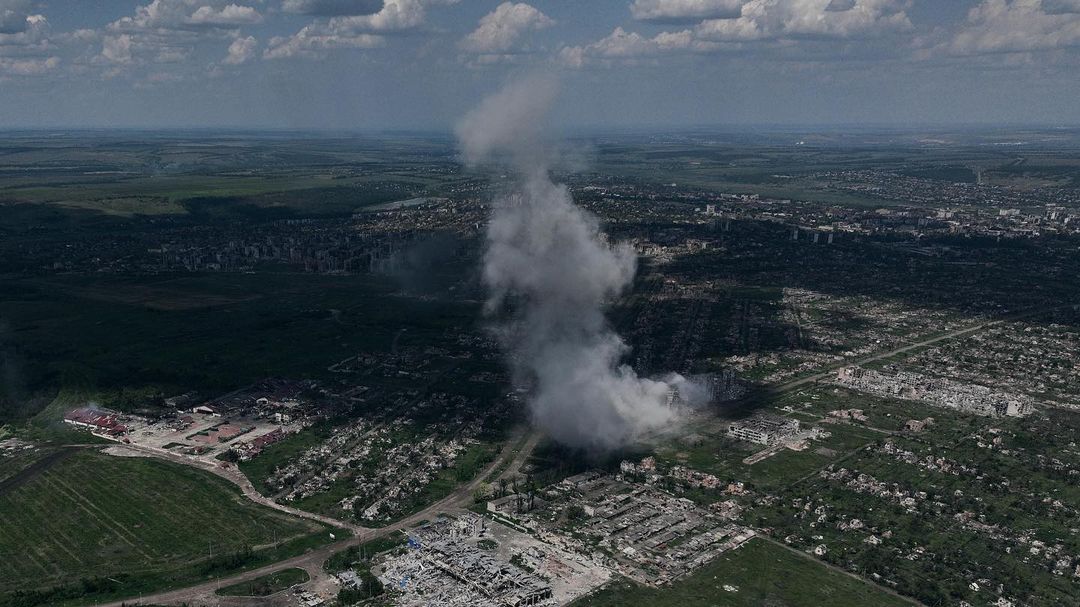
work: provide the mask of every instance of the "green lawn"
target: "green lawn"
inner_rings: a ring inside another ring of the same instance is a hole
[[[292,518],[255,505],[241,497],[237,489],[225,481],[198,470],[152,459],[115,457],[80,448],[60,458],[49,458],[18,481],[0,487],[0,584],[0,605],[66,604],[84,597],[113,598],[191,583],[277,560],[330,540],[323,526]]]
[[[256,578],[247,582],[243,582],[218,589],[215,594],[225,596],[267,596],[306,582],[310,579],[306,571],[298,568],[289,568]]]
[[[910,604],[871,585],[830,569],[807,556],[803,556],[761,539],[755,539],[738,549],[721,556],[691,576],[662,589],[646,588],[626,580],[615,582],[597,593],[574,602],[574,607],[758,607],[765,605],[772,607],[896,607]],[[724,590],[725,584],[738,590]]]

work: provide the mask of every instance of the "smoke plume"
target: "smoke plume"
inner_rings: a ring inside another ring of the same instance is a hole
[[[595,217],[575,205],[567,186],[553,182],[549,171],[552,160],[545,145],[543,122],[558,90],[553,78],[535,76],[512,83],[485,100],[459,123],[457,133],[467,163],[474,165],[492,160],[509,161],[513,175],[511,191],[496,199],[487,230],[487,245],[483,265],[483,279],[490,293],[485,311],[503,321],[498,331],[507,350],[516,381],[531,387],[529,402],[534,422],[558,442],[595,451],[616,448],[672,421],[676,414],[669,404],[669,390],[684,379],[676,376],[669,382],[640,377],[623,362],[629,348],[610,326],[604,315],[605,303],[624,292],[634,279],[636,256],[627,244],[608,245]]]

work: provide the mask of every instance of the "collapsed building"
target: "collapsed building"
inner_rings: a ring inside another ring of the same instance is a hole
[[[764,445],[774,445],[798,433],[800,428],[798,421],[782,417],[767,415],[758,415],[740,420],[736,420],[729,423],[727,431],[728,437]]]
[[[585,518],[577,523],[573,532],[586,538],[586,545],[594,545],[593,554],[613,570],[640,583],[652,586],[665,585],[691,573],[724,552],[734,549],[755,535],[752,529],[716,518],[713,513],[697,506],[689,499],[677,497],[652,486],[621,482],[611,477],[592,473],[586,473],[566,479],[551,488],[548,492],[563,502],[580,507]],[[597,557],[596,547],[608,557]]]
[[[467,538],[483,536],[486,523],[477,515],[466,515],[456,519],[440,518],[413,530],[408,543],[413,560],[418,561],[417,573],[432,569],[466,587],[468,596],[482,597],[482,604],[507,607],[521,607],[550,604],[553,594],[552,586],[541,577],[509,562],[502,561],[464,541]],[[410,582],[409,578],[394,579],[396,571],[392,568],[383,574],[383,583],[406,590]]]
[[[856,366],[841,368],[837,373],[836,382],[844,387],[875,395],[923,402],[932,405],[985,416],[996,417],[1006,416],[1017,417],[1028,415],[1034,410],[1032,399],[1026,396],[996,391],[988,387],[962,383],[943,378],[933,377],[902,371],[892,375]]]
[[[64,422],[82,428],[89,429],[92,433],[115,437],[121,436],[129,431],[128,426],[121,422],[120,414],[114,411],[91,406],[74,409],[64,416]]]

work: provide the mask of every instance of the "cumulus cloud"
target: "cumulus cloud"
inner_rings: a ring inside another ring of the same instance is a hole
[[[282,8],[286,12],[317,16],[349,16],[374,14],[382,10],[384,4],[383,0],[284,0]]]
[[[0,32],[0,47],[17,47],[25,51],[36,49],[43,50],[48,46],[48,41],[51,28],[46,18],[42,15],[20,15],[21,23],[19,27],[10,27],[8,32]]]
[[[277,59],[297,57],[317,57],[325,50],[347,48],[371,48],[383,44],[383,35],[406,32],[418,29],[425,24],[428,9],[433,6],[455,4],[459,0],[386,0],[381,10],[373,14],[333,17],[327,20],[318,20],[306,26],[292,36],[272,38],[263,56],[268,59]]]
[[[218,0],[154,0],[150,4],[137,6],[134,15],[123,17],[109,24],[108,29],[117,32],[134,32],[156,30],[204,28],[214,28],[231,29],[244,25],[256,24],[262,21],[262,16],[254,7]]]
[[[1041,0],[985,0],[971,9],[964,24],[952,39],[947,49],[957,54],[1039,51],[1056,49],[1080,45],[1080,2],[1045,2]]]
[[[323,51],[335,49],[358,48],[373,48],[382,45],[384,41],[382,36],[373,34],[356,32],[345,26],[332,23],[327,24],[317,23],[306,26],[292,36],[272,38],[263,54],[264,59],[281,59],[299,57],[313,58],[319,56]]]
[[[220,8],[216,8],[209,6],[200,6],[187,20],[186,24],[200,26],[227,27],[256,24],[262,21],[262,17],[258,11],[252,7],[230,4]]]
[[[41,74],[52,70],[56,68],[60,65],[60,59],[56,56],[44,58],[27,58],[25,59],[0,57],[0,76],[28,76]]]
[[[0,34],[0,77],[25,76],[37,75],[56,69],[60,64],[60,59],[53,54],[56,49],[50,38],[50,26],[44,15],[28,14],[29,4],[20,2],[0,3],[0,13],[6,21],[1,23]]]
[[[27,27],[27,19],[30,15],[31,9],[29,2],[25,0],[0,0],[0,35],[9,34],[16,34],[25,31]]]
[[[741,13],[741,9],[746,0],[635,0],[630,6],[631,14],[635,19],[646,21],[675,22],[695,21],[708,18],[731,18],[738,17]]]
[[[189,58],[199,42],[207,39],[218,40],[237,37],[241,27],[261,23],[264,17],[252,6],[228,0],[154,0],[148,4],[137,6],[133,15],[123,17],[110,23],[105,29],[101,52],[96,59],[97,63],[120,67],[153,63],[175,63]]]
[[[699,38],[721,41],[746,41],[772,39],[810,37],[845,38],[908,29],[913,27],[905,10],[910,4],[909,0],[853,0],[842,2],[835,0],[751,0],[742,6],[740,15],[735,18],[705,20],[696,27],[695,33]]]
[[[487,54],[504,53],[510,51],[524,33],[549,27],[555,24],[554,20],[529,4],[521,3],[504,2],[493,11],[481,18],[478,27],[461,42],[462,48],[471,52]]]
[[[681,52],[686,53],[702,53],[716,51],[722,46],[714,42],[698,39],[690,29],[674,32],[662,32],[652,37],[646,37],[634,32],[629,32],[618,26],[607,37],[585,46],[571,46],[560,49],[558,59],[561,64],[570,67],[581,67],[589,60],[631,60],[654,57],[665,54]]]
[[[565,66],[580,67],[592,60],[602,63],[627,62],[669,54],[713,53],[728,50],[739,50],[750,44],[770,44],[773,49],[791,48],[798,40],[813,41],[842,40],[909,30],[913,27],[905,11],[911,0],[743,0],[737,3],[724,3],[693,0],[639,0],[631,6],[636,18],[655,21],[689,19],[701,15],[714,15],[737,8],[737,13],[719,17],[710,16],[683,30],[662,32],[650,37],[617,28],[608,36],[589,45],[563,47],[557,60]]]
[[[244,38],[238,38],[232,42],[228,48],[227,55],[223,62],[229,65],[241,65],[254,57],[257,41],[252,35]]]
[[[132,45],[132,36],[128,34],[106,36],[103,40],[101,56],[108,61],[115,64],[126,65],[133,62]]]

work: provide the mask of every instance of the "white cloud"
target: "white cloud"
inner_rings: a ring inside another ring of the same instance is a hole
[[[254,7],[221,0],[154,0],[149,4],[137,7],[133,16],[124,17],[109,24],[108,29],[117,32],[132,32],[171,29],[212,28],[233,29],[237,27],[261,22],[262,16]]]
[[[740,16],[732,19],[708,19],[699,24],[695,33],[700,38],[721,41],[740,41],[808,37],[843,38],[910,29],[912,25],[906,13],[911,0],[853,0],[841,3],[834,0],[751,0],[743,5]]]
[[[56,37],[66,42],[88,43],[97,41],[101,38],[101,34],[98,30],[85,28],[60,33]]]
[[[382,9],[375,14],[332,18],[330,24],[336,24],[340,28],[361,32],[371,32],[380,33],[405,31],[416,28],[424,24],[427,14],[427,9],[431,6],[439,4],[454,4],[458,0],[386,0]]]
[[[731,18],[740,16],[740,9],[747,0],[634,0],[630,7],[632,15],[636,20],[677,22],[682,21],[695,21],[708,18]]]
[[[216,8],[209,6],[201,6],[187,18],[186,24],[201,26],[228,27],[255,24],[262,22],[262,17],[254,7],[230,4],[220,8]]]
[[[720,46],[716,43],[697,39],[691,30],[685,30],[674,32],[662,32],[652,37],[646,37],[634,32],[629,32],[618,26],[610,35],[594,43],[581,47],[565,47],[560,50],[558,57],[559,62],[569,67],[582,67],[589,59],[610,60],[632,60],[658,56],[663,54],[679,52],[688,53],[700,53],[718,50]]]
[[[707,18],[684,30],[663,32],[651,37],[617,28],[608,36],[589,45],[565,47],[559,51],[558,61],[566,66],[581,67],[591,59],[633,61],[637,59],[677,53],[706,53],[742,49],[748,44],[769,44],[775,50],[791,49],[802,40],[808,41],[837,40],[866,37],[913,29],[906,11],[912,0],[741,0],[738,15],[716,18]],[[723,3],[700,0],[638,0],[631,7],[636,18],[674,21],[734,8],[736,3]]]
[[[326,24],[310,24],[292,36],[272,38],[263,54],[264,59],[279,59],[299,57],[313,58],[319,56],[322,51],[349,48],[373,48],[382,45],[384,41],[382,36],[371,34],[359,33],[331,27]]]
[[[383,0],[284,0],[282,7],[285,12],[322,16],[370,15],[378,12],[382,9],[384,4]]]
[[[29,2],[0,0],[0,80],[16,77],[34,76],[54,70],[61,64],[61,59],[53,54],[58,49],[50,37],[51,27],[45,16],[28,12],[31,7]]]
[[[0,76],[28,76],[41,74],[52,70],[58,67],[60,63],[60,58],[53,56],[45,58],[33,58],[25,59],[0,57]]]
[[[120,18],[106,26],[101,52],[95,63],[117,66],[141,65],[148,63],[175,63],[189,59],[199,41],[207,39],[218,40],[237,37],[242,26],[262,23],[263,17],[253,6],[238,3],[234,0],[154,0],[148,4],[137,6],[133,15]]]
[[[426,22],[427,11],[430,6],[456,4],[459,0],[386,0],[382,9],[376,14],[334,17],[327,20],[318,20],[306,26],[292,36],[272,38],[263,56],[268,59],[300,57],[318,57],[324,50],[347,48],[370,48],[378,46],[384,42],[382,35],[405,32],[418,29]]]
[[[504,53],[511,50],[522,34],[528,31],[543,29],[554,25],[555,21],[529,4],[521,3],[504,2],[493,11],[481,18],[478,27],[463,40],[461,46],[466,50],[477,53],[486,54]]]
[[[1080,45],[1080,2],[1064,3],[1045,3],[1039,0],[985,0],[970,11],[964,24],[953,38],[947,49],[957,54],[1040,51],[1057,49]],[[1047,12],[1048,5],[1054,12]]]
[[[126,65],[133,62],[132,47],[132,36],[129,34],[114,35],[106,36],[103,41],[101,56],[108,61],[115,64]]]
[[[223,62],[229,65],[241,65],[254,57],[257,45],[257,41],[252,35],[245,38],[238,38],[232,42],[228,48],[227,55]]]
[[[27,27],[27,19],[31,11],[30,3],[26,0],[0,0],[0,35],[7,34],[15,34],[23,32]]]
[[[30,50],[35,48],[43,50],[48,45],[51,28],[46,18],[42,15],[27,15],[22,17],[22,26],[15,31],[0,32],[0,47],[19,47],[24,50]]]

